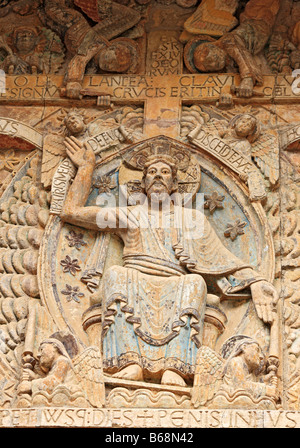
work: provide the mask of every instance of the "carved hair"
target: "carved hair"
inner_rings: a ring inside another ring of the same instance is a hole
[[[40,32],[40,31],[37,27],[31,26],[21,26],[14,28],[12,35],[13,34],[14,41],[17,37],[17,36],[20,32],[29,31],[37,38]]]
[[[252,338],[247,336],[240,336],[240,338],[239,335],[236,337],[234,336],[227,341],[223,347],[225,350],[224,349],[223,358],[226,351],[224,346],[228,345],[226,347],[229,352],[229,356],[226,356],[227,360],[224,366],[223,373],[224,374],[226,373],[229,363],[232,359],[239,356],[243,353],[244,353],[244,347],[247,345],[252,345],[254,344],[261,348],[258,342]],[[257,376],[261,373],[264,368],[264,363],[260,363],[262,364],[255,370],[254,374]]]
[[[80,111],[76,109],[73,109],[64,116],[63,121],[65,125],[67,121],[71,116],[76,116],[82,119],[84,123],[85,115],[85,113]]]
[[[234,117],[231,121],[230,124],[233,129],[235,128],[236,124],[240,118],[246,115],[250,117],[255,123],[252,131],[247,137],[247,139],[250,143],[254,143],[259,137],[261,133],[261,127],[259,122],[257,118],[253,115],[249,113],[245,113],[243,114],[239,114]]]
[[[226,61],[225,53],[222,49],[211,42],[205,42],[197,46],[194,52],[193,58],[195,67],[202,72],[213,71],[217,70],[218,71],[225,67]],[[209,63],[208,59],[209,55],[211,57],[215,56],[215,60],[213,66]],[[217,63],[219,67],[214,67]]]
[[[49,344],[54,345],[58,352],[60,354],[64,356],[69,359],[70,357],[65,347],[62,342],[61,343],[58,339],[52,338],[47,338],[49,339],[45,339],[40,345],[40,347],[41,347],[46,344]]]
[[[165,154],[154,154],[149,156],[148,156],[144,164],[143,169],[143,176],[141,181],[141,185],[144,186],[144,181],[147,174],[148,168],[158,162],[161,162],[166,164],[171,168],[172,172],[172,176],[175,187],[172,191],[177,191],[178,186],[178,182],[177,175],[178,167],[176,161],[172,156]]]
[[[176,162],[174,158],[168,155],[164,155],[154,154],[155,155],[148,156],[144,164],[143,171],[143,179],[144,179],[147,173],[148,168],[154,164],[158,162],[162,162],[166,164],[170,167],[172,171],[172,175],[173,179],[177,178],[177,170],[178,170]]]

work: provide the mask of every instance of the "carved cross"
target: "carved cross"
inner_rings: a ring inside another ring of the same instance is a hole
[[[135,104],[144,104],[144,133],[148,138],[163,134],[175,138],[179,135],[181,108],[182,104],[197,104],[218,105],[221,95],[233,93],[233,87],[239,84],[239,76],[232,74],[213,75],[205,74],[172,74],[163,76],[137,75],[100,75],[86,76],[83,83],[84,89],[94,92],[93,95],[103,95],[110,96],[111,101],[114,105]],[[292,86],[295,79],[289,76],[271,76],[265,76],[263,86],[256,89],[254,97],[250,99],[252,103],[263,104],[280,103],[292,98],[296,99],[300,97],[293,92]],[[249,99],[234,97],[234,103],[241,104],[248,104]]]
[[[164,134],[163,135],[176,138],[179,134],[181,107],[183,102],[188,103],[202,103],[215,104],[222,93],[230,93],[230,89],[234,81],[234,75],[219,75],[215,76],[201,75],[188,75],[150,76],[132,75],[98,76],[96,75],[85,77],[83,93],[96,96],[98,91],[101,98],[104,91],[106,96],[110,96],[111,101],[114,105],[133,104],[144,104],[144,133],[148,138]]]

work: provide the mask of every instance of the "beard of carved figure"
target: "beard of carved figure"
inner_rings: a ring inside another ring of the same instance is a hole
[[[195,49],[193,57],[194,64],[197,69],[202,72],[218,72],[225,68],[226,62],[226,55],[223,50],[212,43],[202,43]]]
[[[173,192],[177,191],[177,169],[174,161],[169,157],[165,157],[165,161],[161,161],[160,158],[150,156],[147,163],[145,163],[143,179],[142,180],[142,185],[144,188],[148,198],[151,198],[151,201],[158,202],[164,202]]]

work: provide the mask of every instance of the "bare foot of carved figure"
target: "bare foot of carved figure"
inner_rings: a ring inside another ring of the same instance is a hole
[[[179,386],[183,387],[187,385],[186,384],[183,378],[178,374],[170,370],[166,370],[163,375],[160,383],[166,385]]]
[[[133,365],[128,366],[123,369],[112,376],[115,378],[117,378],[135,381],[143,381],[143,375],[142,368],[138,365],[137,364],[133,364]]]

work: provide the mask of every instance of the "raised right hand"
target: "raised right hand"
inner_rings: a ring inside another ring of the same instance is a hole
[[[90,166],[94,167],[96,159],[93,151],[90,147],[85,145],[85,143],[77,139],[73,136],[69,137],[66,137],[65,141],[66,151],[68,156],[75,166],[80,167]]]

